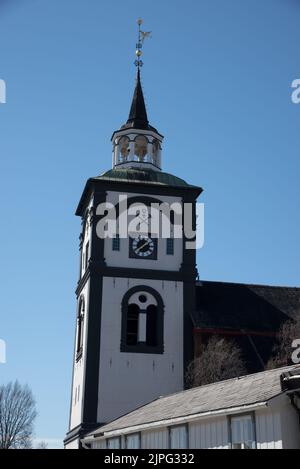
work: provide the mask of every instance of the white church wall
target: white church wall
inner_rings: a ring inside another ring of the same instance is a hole
[[[71,403],[70,426],[70,430],[81,423],[81,419],[83,395],[84,364],[86,347],[87,331],[86,327],[88,315],[88,303],[89,281],[86,282],[79,296],[83,296],[85,305],[83,331],[83,352],[81,357],[77,362],[76,357],[77,327],[78,301],[76,307],[76,333],[74,354],[73,361],[73,375],[72,388]],[[83,231],[82,248],[80,252],[81,259],[80,260],[80,275],[83,276],[85,271],[84,258],[86,251],[86,246],[88,242],[90,246],[91,230],[89,215],[85,220],[84,230]],[[91,197],[87,206],[87,214],[93,203],[93,197]]]
[[[183,389],[183,286],[181,282],[175,282],[156,280],[113,278],[103,277],[103,292],[101,332],[99,389],[98,412],[98,421],[106,422],[132,410],[137,407],[158,397]],[[121,304],[123,296],[130,288],[139,285],[147,285],[155,289],[162,297],[165,305],[164,318],[164,354],[130,353],[120,352],[121,330]]]
[[[129,238],[124,239],[120,239],[120,251],[112,251],[112,239],[107,239],[105,243],[104,252],[105,261],[108,266],[115,267],[140,268],[145,269],[177,271],[181,268],[183,251],[182,246],[182,239],[174,239],[174,255],[166,255],[166,239],[158,239],[157,260],[129,258]],[[107,191],[107,202],[113,203],[115,206],[119,201],[119,195],[127,195],[128,199],[132,197],[145,197],[145,194],[122,193],[113,191]],[[148,196],[157,199],[158,203],[166,202],[170,204],[175,203],[181,203],[181,197],[155,196]]]
[[[84,364],[86,353],[87,327],[86,327],[88,320],[88,302],[89,280],[85,285],[81,293],[84,298],[85,302],[84,320],[83,341],[83,352],[81,358],[76,362],[76,345],[75,343],[74,358],[74,370],[73,375],[71,413],[70,425],[70,429],[74,428],[81,423],[81,419],[83,396],[84,390],[83,386],[84,374]],[[77,338],[77,326],[76,328],[76,340]]]
[[[89,258],[91,245],[90,238],[91,240],[91,233],[90,218],[91,217],[87,216],[85,223],[83,232],[82,247],[80,255],[81,256],[80,263],[80,269],[81,267],[80,275],[83,276],[85,272],[86,268],[86,257]],[[93,203],[93,198],[92,196],[87,206],[87,212],[92,207]],[[89,248],[87,250],[87,244],[89,244]]]

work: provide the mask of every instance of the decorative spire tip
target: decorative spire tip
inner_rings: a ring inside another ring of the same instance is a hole
[[[143,21],[140,17],[137,21],[138,27],[138,41],[136,45],[136,57],[137,57],[134,63],[138,67],[138,71],[143,65],[143,61],[141,60],[143,44],[145,39],[151,37],[151,31],[145,32],[141,30],[141,26],[143,23]]]

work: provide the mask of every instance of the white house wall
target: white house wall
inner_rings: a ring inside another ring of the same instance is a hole
[[[286,395],[286,400],[285,405],[281,414],[281,421],[283,440],[283,449],[300,449],[300,426],[299,415],[296,410],[291,404],[289,399]]]
[[[142,432],[141,437],[141,447],[144,449],[161,449],[168,448],[168,440],[169,436],[168,433],[168,429],[164,428],[152,431],[148,431]]]
[[[280,410],[275,408],[274,410],[267,408],[256,413],[256,423],[257,445],[257,449],[282,449],[283,445],[282,439],[281,418]]]
[[[92,449],[106,449],[106,440],[102,440],[98,441],[95,441],[92,446]]]
[[[226,418],[220,418],[216,419],[212,419],[200,420],[197,422],[189,424],[189,447],[192,449],[227,449],[229,446],[228,422]]]
[[[98,408],[98,422],[107,422],[140,406],[162,395],[166,395],[183,389],[183,302],[183,286],[181,282],[154,280],[115,278],[103,277],[103,291],[101,329],[99,391]],[[121,330],[121,308],[122,298],[129,289],[140,285],[146,285],[155,289],[162,297],[165,305],[164,314],[164,354],[132,353],[120,352]]]

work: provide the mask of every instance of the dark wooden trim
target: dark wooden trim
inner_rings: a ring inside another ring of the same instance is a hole
[[[89,273],[89,293],[87,323],[85,362],[84,387],[82,414],[82,422],[97,422],[98,410],[99,384],[100,362],[100,348],[101,326],[102,302],[103,276],[95,269],[91,268],[96,259],[98,264],[103,267],[104,261],[104,240],[99,238],[96,232],[97,220],[93,220],[91,227],[90,250],[90,259],[88,267]],[[94,192],[93,213],[95,213],[95,207],[106,200],[106,192]]]
[[[100,426],[104,424],[99,423],[95,424],[96,423],[84,423],[86,424],[81,423],[81,424],[75,427],[67,433],[65,439],[63,440],[64,446],[65,446],[78,438],[79,440],[82,438],[89,433],[95,430]],[[79,441],[79,446],[81,449],[81,442]]]
[[[87,182],[75,213],[79,216],[82,216],[84,212],[84,208],[91,196],[94,191],[113,191],[123,193],[141,193],[147,195],[153,195],[157,196],[161,195],[170,196],[175,196],[183,198],[187,197],[192,200],[196,200],[198,196],[202,193],[203,189],[196,186],[167,186],[153,183],[146,183],[142,181],[135,182],[133,181],[124,181],[104,180],[93,178],[89,178]]]
[[[92,261],[89,267],[90,271],[94,271],[103,276],[103,277],[128,278],[144,279],[163,280],[178,281],[185,282],[191,278],[195,284],[195,279],[194,275],[186,272],[178,271],[169,271],[165,270],[153,269],[122,267],[111,267],[102,265],[96,261]],[[85,280],[77,289],[77,293],[79,294],[86,282]]]

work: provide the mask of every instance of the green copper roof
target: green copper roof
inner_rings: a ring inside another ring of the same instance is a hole
[[[119,168],[110,170],[97,177],[96,179],[116,181],[133,182],[140,182],[160,185],[178,187],[192,187],[182,179],[168,173],[157,171],[150,169],[126,168]]]

